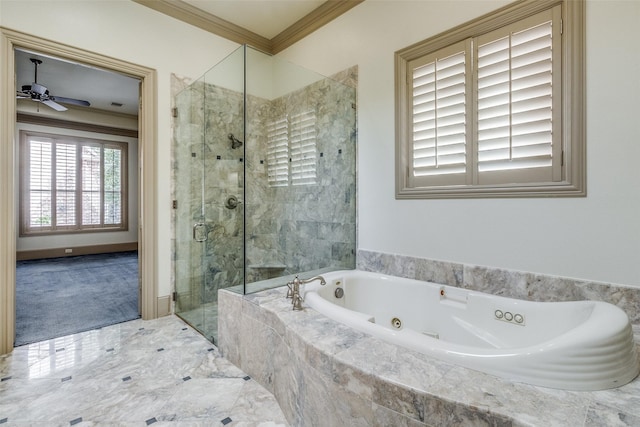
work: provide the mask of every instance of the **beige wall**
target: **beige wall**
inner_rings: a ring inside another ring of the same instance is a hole
[[[394,51],[505,5],[506,1],[384,1],[368,0],[280,54],[284,58],[327,75],[357,63],[359,67],[358,109],[359,169],[359,247],[363,249],[457,262],[640,286],[640,166],[640,49],[636,46],[640,36],[640,1],[586,1],[587,143],[587,198],[400,201],[394,199]]]
[[[93,1],[71,0],[60,1],[20,0],[0,0],[0,25],[4,27],[148,67],[157,70],[158,102],[157,155],[158,160],[157,175],[157,199],[158,259],[157,267],[158,297],[167,296],[170,292],[171,227],[170,220],[170,146],[171,142],[170,119],[170,73],[198,77],[237,48],[238,44],[226,40],[158,13],[131,1]],[[41,19],[24,19],[33,15],[35,10],[48,24],[44,24]]]

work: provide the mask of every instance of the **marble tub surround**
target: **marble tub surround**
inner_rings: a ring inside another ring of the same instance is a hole
[[[284,287],[244,296],[221,290],[219,297],[220,352],[274,394],[289,422],[297,426],[440,426],[447,425],[538,426],[627,426],[640,425],[640,379],[619,388],[593,392],[578,392],[557,390],[516,383],[440,361],[382,341],[333,321],[309,308],[301,312],[292,312],[290,301],[284,298],[286,291]]]
[[[220,356],[218,349],[174,315],[150,321],[137,320],[17,348],[11,353],[0,357],[0,424],[10,426],[63,426],[76,425],[115,426],[177,425],[192,426],[286,426],[287,422],[273,396],[245,373]]]
[[[563,301],[594,300],[607,302],[616,305],[625,311],[634,325],[640,323],[640,288],[615,284],[588,281],[548,275],[441,261],[362,250],[358,250],[356,269],[387,274],[395,276],[432,282],[474,290],[495,295],[532,301]]]

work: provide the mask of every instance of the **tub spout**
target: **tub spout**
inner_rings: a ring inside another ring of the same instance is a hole
[[[303,310],[302,303],[304,299],[300,293],[300,285],[306,284],[314,281],[319,280],[321,285],[325,285],[326,283],[325,279],[321,276],[316,276],[309,279],[299,279],[298,275],[296,275],[293,281],[287,283],[288,288],[286,298],[292,298],[293,311],[294,310],[298,311]]]
[[[321,276],[314,276],[314,277],[304,280],[300,280],[300,284],[305,284],[310,283],[317,280],[321,282],[319,283],[322,285],[326,285],[326,283],[325,279]]]

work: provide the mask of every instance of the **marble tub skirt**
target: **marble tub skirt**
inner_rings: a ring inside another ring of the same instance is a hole
[[[640,425],[640,383],[638,379],[620,388],[593,392],[555,390],[517,383],[434,359],[428,356],[385,342],[332,320],[308,307],[300,312],[292,312],[290,300],[285,299],[285,287],[243,296],[226,290],[219,290],[219,347],[222,354],[273,393],[291,425],[300,426],[437,426],[452,425],[557,426]]]

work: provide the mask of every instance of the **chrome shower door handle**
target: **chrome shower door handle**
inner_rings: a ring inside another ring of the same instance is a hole
[[[207,228],[205,223],[201,222],[199,223],[195,223],[193,227],[193,239],[197,242],[203,242],[207,240],[208,238],[207,233]]]

